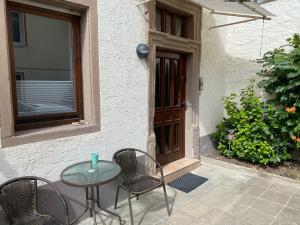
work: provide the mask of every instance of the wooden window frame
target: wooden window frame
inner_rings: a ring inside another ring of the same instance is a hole
[[[167,31],[166,16],[167,14],[171,15],[171,35],[175,35],[174,36],[186,38],[186,33],[185,29],[186,25],[186,17],[183,15],[176,13],[173,12],[159,7],[158,8],[157,6],[156,11],[159,10],[161,13],[161,32],[165,33],[169,33]],[[176,17],[181,17],[183,20],[183,25],[181,33],[181,35],[179,36],[176,35]]]
[[[14,120],[14,127],[16,131],[21,130],[40,128],[68,124],[83,119],[83,110],[82,75],[81,54],[80,21],[80,17],[75,15],[68,14],[56,11],[46,9],[34,6],[22,4],[14,2],[7,2],[7,23],[8,31],[9,51],[11,74],[11,80],[13,104]],[[72,58],[73,62],[73,71],[75,98],[75,112],[65,113],[48,114],[33,116],[27,116],[19,117],[18,114],[17,101],[15,68],[13,43],[12,32],[11,11],[19,11],[32,14],[71,22],[72,26],[72,50],[73,54]]]

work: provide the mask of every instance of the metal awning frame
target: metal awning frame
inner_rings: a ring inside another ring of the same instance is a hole
[[[260,19],[262,18],[253,18],[245,20],[244,20],[231,23],[224,24],[215,26],[209,27],[209,30],[218,28],[228,26],[230,26],[243,23],[255,21]]]
[[[137,5],[135,6],[138,6],[149,2],[153,0],[144,0],[135,4]]]
[[[215,11],[207,8],[205,8],[211,11],[211,14],[215,14],[228,16],[243,17],[255,19],[260,19],[271,20],[271,18],[264,16],[265,15],[259,16],[252,15],[242,14],[232,13],[219,11]]]
[[[260,16],[251,15],[247,14],[242,14],[229,12],[223,11],[216,11],[209,8],[203,5],[193,2],[195,3],[202,7],[207,9],[207,10],[211,11],[211,14],[221,15],[230,16],[240,17],[249,18],[249,19],[239,21],[215,26],[209,28],[209,30],[227,26],[230,26],[243,23],[255,21],[260,19],[265,20],[271,20],[271,18],[265,15],[244,3],[245,2],[239,2],[239,4],[241,4],[245,7],[251,10]],[[147,3],[154,0],[142,0],[135,5],[137,6]],[[188,0],[188,1],[192,2],[189,0]]]
[[[243,14],[231,13],[219,11],[215,11],[205,7],[203,7],[211,11],[211,14],[224,15],[228,16],[243,17],[250,18],[250,19],[239,21],[231,23],[224,24],[215,26],[209,28],[209,30],[218,28],[228,26],[230,26],[243,23],[255,21],[260,19],[265,20],[270,20],[272,19],[268,17],[256,10],[250,7],[242,2],[239,3],[243,5],[243,6],[248,8],[254,12],[260,15],[262,16],[259,16],[249,15]]]

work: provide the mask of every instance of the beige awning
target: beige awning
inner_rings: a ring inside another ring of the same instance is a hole
[[[195,0],[193,1],[197,3],[203,7],[211,11],[212,13],[217,14],[232,16],[244,17],[262,19],[270,19],[270,17],[274,16],[274,15],[259,5],[251,2],[240,2],[236,1],[236,2],[220,0]]]

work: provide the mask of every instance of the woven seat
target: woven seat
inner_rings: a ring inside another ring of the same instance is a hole
[[[141,195],[157,188],[163,187],[166,204],[168,215],[170,214],[167,195],[164,180],[163,171],[161,165],[150,155],[140,150],[135,149],[131,148],[123,149],[116,152],[113,157],[113,160],[120,165],[121,169],[121,173],[123,181],[121,185],[119,185],[117,190],[115,202],[115,208],[117,208],[118,197],[120,188],[128,192],[128,197],[129,209],[130,213],[131,225],[134,225],[131,201],[132,196],[136,196],[137,198]],[[146,169],[145,163],[148,160],[152,161],[160,171],[160,178],[155,177],[149,175]],[[142,164],[138,163],[137,156],[137,152],[143,156],[144,156],[145,162]]]
[[[36,177],[23,177],[8,181],[0,186],[0,205],[3,210],[4,214],[10,225],[69,225],[68,210],[67,206],[63,198],[57,190],[55,186],[49,181],[45,179]],[[38,213],[37,206],[37,184],[38,180],[47,184],[56,193],[60,200],[65,212],[65,222],[61,223],[59,222],[51,216]]]
[[[160,180],[156,178],[148,176],[143,176],[138,179],[136,179],[133,183],[129,184],[124,184],[124,186],[130,190],[132,194],[138,194],[144,191],[149,189],[153,190],[154,189],[161,186],[162,185]]]

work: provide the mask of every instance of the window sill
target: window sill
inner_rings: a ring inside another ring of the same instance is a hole
[[[12,136],[8,137],[3,137],[2,140],[2,146],[3,148],[7,147],[11,147],[19,145],[33,143],[37,142],[57,139],[67,137],[75,136],[84,134],[97,132],[100,131],[100,125],[95,124],[83,125],[76,126],[71,124],[59,126],[54,127],[44,128],[14,132],[16,133]]]
[[[158,31],[151,29],[149,29],[149,33],[151,34],[155,34],[166,38],[170,40],[175,40],[181,42],[187,43],[191,43],[199,45],[201,45],[201,42],[197,41],[196,40],[184,37],[181,37],[170,34],[163,32]]]

